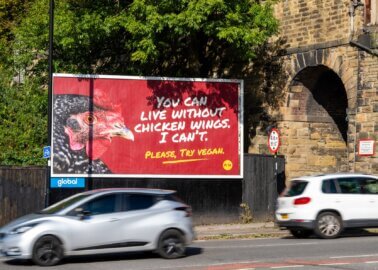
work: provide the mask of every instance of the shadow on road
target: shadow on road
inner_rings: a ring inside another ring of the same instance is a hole
[[[343,231],[339,237],[340,238],[359,237],[369,236],[374,237],[378,237],[378,231],[369,231],[365,229],[347,229]],[[282,237],[282,239],[294,239],[296,238],[291,235],[287,236]],[[314,233],[310,238],[318,238]]]
[[[352,237],[369,236],[378,236],[378,231],[369,231],[365,229],[346,229],[341,235],[341,237]]]
[[[126,253],[102,254],[91,255],[73,256],[67,257],[62,260],[61,264],[67,264],[74,263],[79,264],[83,263],[104,262],[108,261],[135,260],[145,259],[160,258],[163,260],[159,255],[153,252],[124,252]],[[31,260],[10,259],[10,260],[3,262],[9,265],[20,266],[32,266],[33,264]],[[187,247],[186,253],[186,257],[198,255],[204,251],[200,248],[196,247]]]

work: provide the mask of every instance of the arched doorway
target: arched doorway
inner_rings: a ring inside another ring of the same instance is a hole
[[[297,73],[289,86],[287,102],[283,114],[283,128],[287,130],[284,133],[283,140],[286,140],[286,154],[287,166],[290,176],[296,176],[304,174],[325,173],[331,172],[348,171],[348,165],[347,138],[348,132],[348,121],[347,117],[348,101],[346,90],[341,79],[334,71],[322,65],[307,67]]]

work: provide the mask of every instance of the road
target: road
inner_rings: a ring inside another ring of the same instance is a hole
[[[165,260],[153,254],[145,253],[131,253],[114,255],[92,256],[68,258],[62,264],[48,269],[70,270],[91,269],[121,270],[125,269],[140,270],[225,270],[268,269],[319,269],[323,270],[330,269],[378,269],[378,235],[371,236],[360,236],[344,237],[332,240],[324,240],[315,238],[309,239],[294,239],[289,237],[281,238],[238,240],[227,240],[195,241],[188,249],[188,256],[177,260]],[[4,270],[13,269],[32,269],[39,268],[26,261],[8,260],[0,259],[0,269]]]

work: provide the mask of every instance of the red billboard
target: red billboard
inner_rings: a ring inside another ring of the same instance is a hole
[[[242,100],[243,82],[239,80],[143,77],[92,75],[53,74],[53,85],[51,176],[134,177],[222,178],[241,178],[243,165],[242,130]]]

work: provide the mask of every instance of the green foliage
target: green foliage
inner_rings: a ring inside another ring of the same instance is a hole
[[[179,1],[169,0],[154,1],[150,0],[118,1],[90,1],[56,0],[54,38],[54,55],[56,71],[63,72],[97,73],[143,75],[186,76],[209,77],[217,73],[217,77],[225,77],[224,67],[242,61],[249,61],[256,56],[256,49],[264,44],[270,36],[277,32],[277,21],[273,18],[270,0],[261,5],[260,1],[243,0],[237,1],[211,0],[183,0]],[[48,39],[48,0],[36,0],[16,33],[17,47],[21,54],[17,61],[19,65],[28,66],[35,74],[42,74],[46,69],[46,51]]]
[[[0,37],[8,41],[13,39],[12,30],[19,22],[22,18],[22,14],[26,9],[30,1],[26,0],[0,0]]]
[[[0,74],[4,74],[3,73],[11,64],[11,57],[13,53],[12,50],[11,44],[14,38],[13,30],[19,23],[22,17],[22,13],[24,13],[30,1],[26,0],[0,0]]]
[[[245,80],[246,98],[246,111],[255,115],[246,117],[248,125],[252,125],[265,113],[264,104],[273,105],[280,86],[266,82],[280,71],[280,63],[273,59],[275,52],[266,46],[268,39],[278,31],[278,24],[273,15],[271,4],[276,1],[242,0],[237,1],[223,0],[55,0],[54,47],[54,70],[61,73],[110,74],[157,76],[239,78]],[[0,164],[42,164],[46,161],[41,159],[41,148],[47,141],[47,94],[46,88],[48,69],[49,0],[0,0],[0,20],[5,19],[6,24],[0,24],[0,153]],[[11,78],[20,71],[25,71],[26,80],[24,85],[11,85]]]
[[[39,165],[47,163],[42,158],[42,147],[47,143],[47,124],[46,120],[47,106],[47,91],[30,82],[26,82],[24,85],[11,87],[2,81],[0,85],[0,164],[5,165],[26,165],[30,164]]]
[[[28,79],[24,84],[16,85],[12,83],[12,77],[16,75],[22,75],[18,72],[25,66],[13,64],[15,60],[23,56],[17,49],[14,32],[22,20],[27,19],[23,17],[29,6],[34,1],[30,0],[0,0],[0,165],[27,165],[31,164],[38,165],[46,164],[46,160],[42,160],[42,147],[47,143],[47,91],[41,88],[41,85]]]

